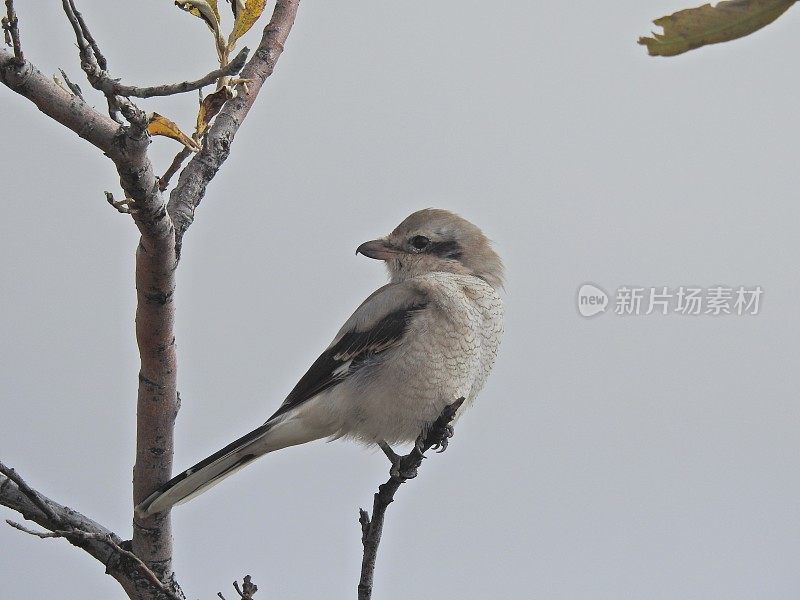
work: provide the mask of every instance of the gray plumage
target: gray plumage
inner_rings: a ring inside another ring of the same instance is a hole
[[[171,480],[137,507],[140,517],[156,513],[199,494],[258,457],[272,451],[318,439],[347,437],[369,444],[411,442],[440,415],[444,407],[462,396],[466,399],[457,417],[472,403],[483,386],[494,363],[503,331],[503,307],[498,291],[503,282],[503,264],[480,229],[459,216],[445,210],[425,209],[409,215],[389,236],[360,245],[357,252],[386,262],[391,281],[368,297],[350,317],[330,344],[266,423]]]

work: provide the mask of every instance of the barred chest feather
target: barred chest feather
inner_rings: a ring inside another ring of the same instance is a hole
[[[473,402],[483,386],[495,361],[503,332],[503,306],[497,291],[481,279],[472,276],[435,272],[414,278],[429,300],[426,306],[412,315],[401,344],[380,357],[380,363],[368,370],[368,376],[353,379],[353,387],[336,401],[343,417],[337,436],[355,437],[369,443],[380,440],[392,443],[413,441],[424,427],[436,419],[446,405],[463,396],[466,400],[458,415]]]

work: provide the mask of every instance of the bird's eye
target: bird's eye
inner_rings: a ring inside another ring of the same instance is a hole
[[[429,238],[421,235],[418,235],[411,238],[409,242],[414,249],[419,250],[423,250],[429,246],[430,242]]]

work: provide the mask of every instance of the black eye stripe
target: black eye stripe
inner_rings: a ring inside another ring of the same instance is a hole
[[[430,245],[430,241],[427,237],[420,235],[412,237],[409,241],[412,247],[418,250],[422,250],[426,248]]]
[[[462,256],[462,250],[460,244],[454,240],[448,240],[450,241],[435,242],[431,244],[428,249],[429,252],[443,258],[458,259]]]

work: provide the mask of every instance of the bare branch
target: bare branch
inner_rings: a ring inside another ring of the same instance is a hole
[[[71,81],[66,73],[63,69],[59,69],[65,84],[73,94],[82,100],[84,100],[81,88],[76,84]]]
[[[237,97],[227,102],[217,116],[206,137],[203,149],[195,155],[181,173],[178,183],[169,196],[168,210],[176,229],[176,243],[179,255],[183,235],[193,221],[195,210],[204,196],[207,186],[227,158],[236,133],[246,117],[266,79],[271,75],[284,48],[284,44],[293,26],[300,0],[277,0],[270,22],[265,27],[259,46],[241,72],[241,78],[248,80],[247,90],[240,84]]]
[[[4,31],[5,39],[6,44],[13,48],[15,63],[19,66],[23,65],[25,61],[21,47],[21,43],[19,34],[18,19],[14,7],[13,0],[5,0],[6,9],[7,15],[2,18],[2,27]]]
[[[106,59],[100,50],[96,41],[93,37],[83,19],[82,14],[78,11],[73,2],[71,5],[72,10],[78,23],[79,27],[83,34],[92,51],[100,69],[105,70],[108,68]]]
[[[71,93],[54,82],[52,78],[43,74],[32,64],[28,61],[19,66],[13,54],[0,47],[0,81],[13,91],[29,99],[45,114],[73,131],[106,153],[111,151],[120,126],[104,115],[96,111]]]
[[[137,291],[136,336],[141,361],[137,402],[137,433],[136,456],[133,478],[133,505],[137,504],[170,478],[174,448],[174,421],[178,410],[177,387],[177,360],[174,331],[175,313],[174,299],[176,258],[174,229],[147,153],[149,138],[146,115],[128,99],[118,95],[107,94],[113,112],[117,106],[131,125],[121,128],[109,155],[117,166],[127,205],[142,235],[136,254],[136,287]],[[160,579],[177,588],[172,570],[172,531],[169,513],[134,520],[133,551]],[[86,24],[76,16],[74,0],[62,0],[62,6],[73,28],[80,51],[81,65],[93,87],[102,89],[102,82],[109,77],[97,60]]]
[[[20,67],[11,52],[0,47],[0,81],[14,91],[30,99],[42,111],[97,146],[115,163],[131,214],[142,236],[137,252],[136,265],[137,308],[136,331],[141,360],[137,415],[137,456],[134,471],[134,505],[138,503],[171,477],[173,450],[173,426],[178,407],[176,378],[177,372],[174,333],[174,273],[176,265],[174,228],[167,214],[165,200],[158,188],[158,182],[147,154],[150,139],[144,126],[123,127],[98,112],[39,71],[28,60]],[[161,580],[175,586],[172,571],[172,534],[168,515],[161,515],[134,525],[133,550]],[[77,24],[79,44],[88,45],[75,16],[73,26]],[[51,529],[58,527],[45,518],[40,524]],[[156,597],[152,590],[144,596]],[[84,48],[81,56],[92,52]]]
[[[72,544],[82,549],[105,565],[107,573],[120,583],[130,598],[139,599],[143,591],[155,589],[156,593],[167,594],[174,600],[182,600],[178,588],[169,588],[154,575],[138,557],[123,547],[124,543],[116,534],[73,509],[67,508],[48,498],[32,488],[13,470],[0,463],[0,504],[18,512],[26,519],[34,521],[49,532],[37,532],[12,521],[7,521],[12,527],[41,538],[65,538]]]
[[[141,136],[148,126],[146,114],[127,98],[104,91],[103,87],[115,83],[106,72],[107,61],[100,51],[96,41],[90,32],[85,22],[76,8],[74,0],[62,0],[63,9],[74,30],[81,60],[81,67],[86,74],[88,80],[94,88],[105,92],[109,105],[109,114],[115,121],[117,112],[121,113],[131,124],[137,136]]]
[[[116,541],[112,535],[98,532],[89,532],[78,529],[60,530],[40,532],[30,529],[18,523],[7,519],[6,523],[14,528],[42,539],[55,538],[64,538],[70,541],[99,541],[109,545],[118,554],[132,562],[136,569],[160,592],[172,600],[185,600],[185,598],[169,588],[162,582],[157,577],[135,554],[125,549]]]
[[[123,96],[144,98],[173,95],[193,91],[215,83],[221,78],[238,74],[245,64],[249,52],[249,48],[243,48],[229,64],[213,71],[194,81],[185,81],[180,83],[168,84],[146,87],[141,87],[130,85],[125,85],[109,78],[105,78],[99,82],[99,89],[105,93]]]
[[[41,510],[50,522],[56,524],[60,522],[59,518],[55,514],[51,508],[47,504],[37,491],[33,490],[13,469],[6,466],[0,461],[0,473],[16,484],[20,491],[35,505]]]
[[[150,141],[145,113],[118,91],[132,91],[109,86],[120,86],[107,73],[108,64],[73,0],[62,0],[63,8],[73,28],[80,53],[81,66],[93,87],[105,92],[112,118],[97,112],[75,95],[5,48],[0,48],[0,82],[29,99],[42,111],[100,148],[115,163],[125,195],[124,205],[110,199],[118,209],[127,207],[142,235],[136,255],[136,286],[137,292],[136,335],[141,361],[137,406],[136,462],[133,475],[133,505],[137,504],[170,478],[172,468],[174,423],[179,403],[177,392],[177,362],[174,332],[175,310],[174,304],[175,274],[180,239],[175,230],[146,149]],[[181,235],[188,225],[209,181],[213,178],[228,155],[231,140],[252,105],[263,82],[271,74],[295,18],[299,0],[278,0],[271,21],[266,27],[257,52],[242,69],[240,81],[248,81],[248,87],[239,84],[239,97],[224,105],[207,135],[208,152],[199,161],[191,161],[181,176],[197,177],[197,182],[173,195],[176,203],[188,209],[191,218],[183,220]],[[109,573],[119,580],[131,598],[154,600],[164,595],[138,566],[132,570],[133,559],[118,550],[128,551],[121,540],[110,531],[79,514],[43,497],[41,506],[23,492],[17,482],[0,475],[0,501],[52,532],[68,532],[62,536],[104,562]],[[172,536],[169,512],[142,519],[134,518],[132,553],[168,590],[179,591],[172,572]],[[121,112],[131,125],[114,122]],[[190,89],[196,82],[175,85]],[[103,536],[109,535],[115,544],[109,544]],[[176,172],[185,157],[181,157],[175,167]],[[218,75],[215,71],[202,80]],[[240,52],[242,63],[248,58]],[[233,64],[232,73],[241,65]]]
[[[421,433],[412,451],[403,457],[388,453],[393,462],[389,480],[380,486],[374,497],[372,519],[366,510],[359,509],[359,521],[362,531],[362,544],[364,549],[362,563],[361,576],[358,587],[358,600],[371,600],[375,566],[378,548],[381,538],[386,511],[400,485],[409,479],[416,477],[418,468],[425,457],[423,453],[432,448],[437,449],[441,452],[447,447],[449,438],[454,434],[451,423],[458,409],[466,399],[462,397],[446,407],[439,417],[429,429]]]
[[[174,158],[167,170],[165,171],[164,175],[159,178],[159,188],[163,193],[168,187],[171,179],[180,169],[186,159],[193,154],[192,150],[185,146]]]

